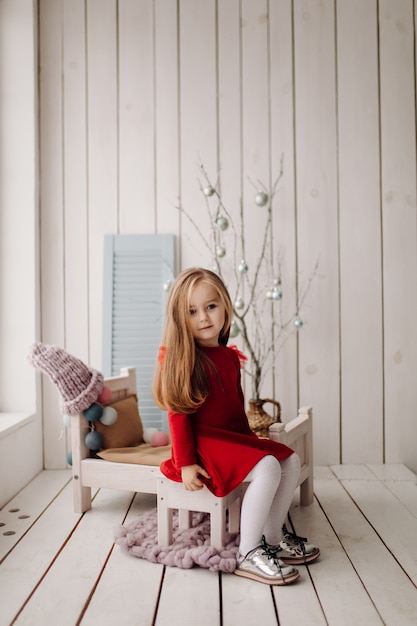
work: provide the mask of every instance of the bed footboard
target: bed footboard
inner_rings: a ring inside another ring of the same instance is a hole
[[[272,440],[283,443],[291,448],[300,456],[301,468],[299,483],[300,489],[300,503],[304,506],[310,505],[313,501],[313,448],[312,425],[312,408],[307,406],[299,409],[298,417],[285,424],[283,423],[275,423],[270,426],[269,431],[269,436]]]

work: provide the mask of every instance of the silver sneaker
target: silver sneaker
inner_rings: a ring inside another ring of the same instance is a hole
[[[273,585],[283,585],[289,583],[294,582],[299,578],[300,574],[294,567],[286,565],[281,561],[274,559],[271,554],[266,548],[265,545],[261,545],[248,553],[246,556],[242,556],[238,561],[238,566],[235,570],[234,574],[268,584]]]
[[[274,558],[282,560],[285,564],[294,565],[307,564],[313,562],[320,556],[320,552],[319,548],[312,544],[307,543],[307,538],[298,536],[295,534],[288,531],[285,525],[282,527],[283,533],[283,539],[278,546],[271,546],[267,544],[269,551]]]

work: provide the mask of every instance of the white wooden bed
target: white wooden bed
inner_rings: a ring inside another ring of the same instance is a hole
[[[229,532],[236,532],[239,527],[240,500],[242,492],[240,487],[223,499],[215,497],[205,488],[199,492],[188,492],[180,485],[165,478],[157,466],[110,461],[97,458],[90,458],[90,451],[84,443],[85,436],[89,430],[89,424],[82,414],[72,415],[71,430],[74,511],[78,513],[83,513],[92,507],[91,487],[114,489],[157,494],[158,520],[158,545],[169,545],[172,540],[172,510],[179,509],[179,525],[184,528],[189,527],[190,511],[201,511],[211,513],[211,544],[217,547],[222,547],[226,526],[226,511],[229,511]],[[300,409],[298,417],[286,424],[273,424],[270,428],[270,439],[282,442],[295,449],[301,458],[302,468],[299,484],[301,488],[301,505],[310,505],[313,499],[312,413],[311,407]],[[112,391],[112,402],[136,394],[136,368],[122,368],[119,376],[107,378],[104,383]]]

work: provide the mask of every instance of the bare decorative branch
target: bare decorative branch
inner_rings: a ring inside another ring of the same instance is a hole
[[[228,211],[222,200],[219,174],[214,185],[201,162],[200,171],[204,182],[199,181],[200,189],[206,202],[206,208],[210,223],[210,236],[206,236],[187,210],[180,204],[176,207],[189,221],[199,236],[204,246],[210,253],[212,260],[212,267],[226,283],[230,293],[233,286],[228,284],[225,278],[226,264],[229,276],[232,271],[234,287],[234,298],[231,293],[234,315],[231,331],[231,337],[241,336],[248,359],[248,365],[244,370],[251,378],[252,399],[259,399],[262,385],[267,373],[275,364],[278,355],[288,338],[304,324],[298,313],[305,301],[313,280],[318,275],[318,261],[298,295],[296,310],[289,318],[284,318],[282,304],[281,266],[282,258],[278,255],[274,259],[274,242],[273,237],[272,208],[277,189],[283,175],[283,158],[281,158],[280,171],[270,190],[260,181],[254,182],[248,179],[256,191],[255,203],[265,208],[265,222],[263,228],[260,252],[252,274],[246,263],[245,256],[247,242],[242,200],[239,209],[239,224],[236,228],[230,211]],[[233,249],[227,260],[223,237],[224,231],[231,235]],[[246,303],[239,294],[246,293]],[[238,248],[242,255],[239,263]]]

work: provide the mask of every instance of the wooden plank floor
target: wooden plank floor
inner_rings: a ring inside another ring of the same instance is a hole
[[[291,520],[297,532],[306,535],[320,546],[322,553],[320,560],[308,567],[302,567],[302,579],[294,585],[273,588],[228,574],[219,574],[198,568],[187,570],[168,568],[132,557],[113,544],[113,529],[155,506],[155,496],[100,489],[96,494],[92,510],[82,516],[73,513],[70,471],[44,471],[0,511],[0,626],[16,625],[121,626],[189,626],[320,625],[373,625],[404,626],[417,625],[417,488],[414,474],[402,465],[362,466],[315,467],[315,502],[309,507],[299,507],[296,496],[291,511]]]

